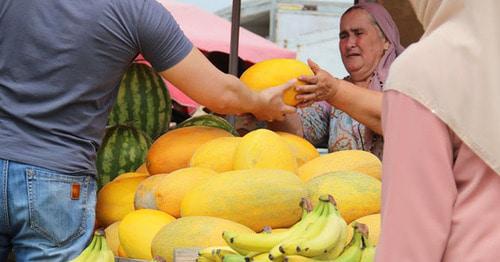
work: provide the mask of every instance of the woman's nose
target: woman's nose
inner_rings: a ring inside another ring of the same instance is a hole
[[[354,47],[357,45],[357,40],[355,36],[349,36],[347,40],[347,45],[349,48]]]

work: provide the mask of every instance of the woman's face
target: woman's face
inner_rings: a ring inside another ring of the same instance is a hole
[[[379,61],[383,55],[385,50],[389,47],[389,42],[385,38],[380,30],[372,21],[372,19],[368,12],[362,9],[354,9],[343,16],[340,23],[339,46],[342,58],[343,64],[353,80],[360,81],[367,79],[375,70]]]

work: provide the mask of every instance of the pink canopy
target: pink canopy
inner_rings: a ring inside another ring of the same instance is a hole
[[[170,0],[156,0],[160,3],[172,14],[185,34],[197,48],[206,52],[218,51],[230,54],[231,22],[209,12],[203,10],[194,5],[181,3]],[[296,53],[290,50],[280,47],[274,43],[252,32],[240,27],[239,46],[238,56],[243,60],[252,63],[256,63],[267,59],[276,58],[296,58]],[[167,82],[172,98],[180,104],[189,108],[191,114],[196,108],[198,104],[172,85]]]
[[[197,48],[206,51],[219,51],[230,54],[231,22],[224,19],[190,4],[179,3],[171,0],[156,0],[170,11],[177,21],[184,32]],[[280,47],[274,43],[254,33],[243,28],[240,28],[239,49],[238,56],[244,60],[253,63],[272,58],[295,58],[296,54],[293,51]]]

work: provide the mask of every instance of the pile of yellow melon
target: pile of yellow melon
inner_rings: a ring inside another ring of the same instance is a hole
[[[172,262],[174,248],[219,246],[226,245],[221,236],[222,231],[227,230],[235,232],[260,232],[265,225],[275,229],[289,227],[300,219],[302,211],[299,205],[301,198],[307,197],[313,201],[323,194],[330,194],[334,196],[342,216],[348,223],[380,212],[381,164],[378,158],[368,152],[352,150],[320,155],[314,146],[301,137],[286,133],[260,129],[251,132],[242,137],[236,137],[225,130],[213,127],[191,126],[172,130],[159,137],[150,148],[145,164],[135,172],[122,174],[107,184],[99,191],[96,211],[98,226],[105,227],[107,241],[117,256],[148,260],[158,255]],[[379,215],[369,225],[377,233]]]

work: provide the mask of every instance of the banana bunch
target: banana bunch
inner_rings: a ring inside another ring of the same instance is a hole
[[[305,257],[300,255],[296,255],[286,256],[284,260],[286,262],[373,262],[375,257],[375,246],[371,245],[368,240],[368,229],[365,224],[358,223],[353,226],[354,234],[353,232],[353,237],[347,246],[342,250],[340,255],[333,259],[326,258],[321,256],[313,258]]]
[[[314,259],[319,258],[326,260],[334,259],[344,250],[346,223],[339,214],[332,196],[328,195],[320,196],[318,205],[310,212],[310,202],[305,200],[301,202],[303,213],[302,219],[286,231],[277,233],[236,233],[225,231],[223,234],[223,238],[231,248],[247,258],[248,261],[257,260],[255,254],[268,253],[268,261],[283,261],[286,256],[297,255]],[[255,256],[248,256],[252,254]]]
[[[114,255],[112,251],[108,246],[102,230],[96,230],[94,234],[93,238],[90,244],[81,252],[79,256],[69,262],[114,262],[115,260]]]

